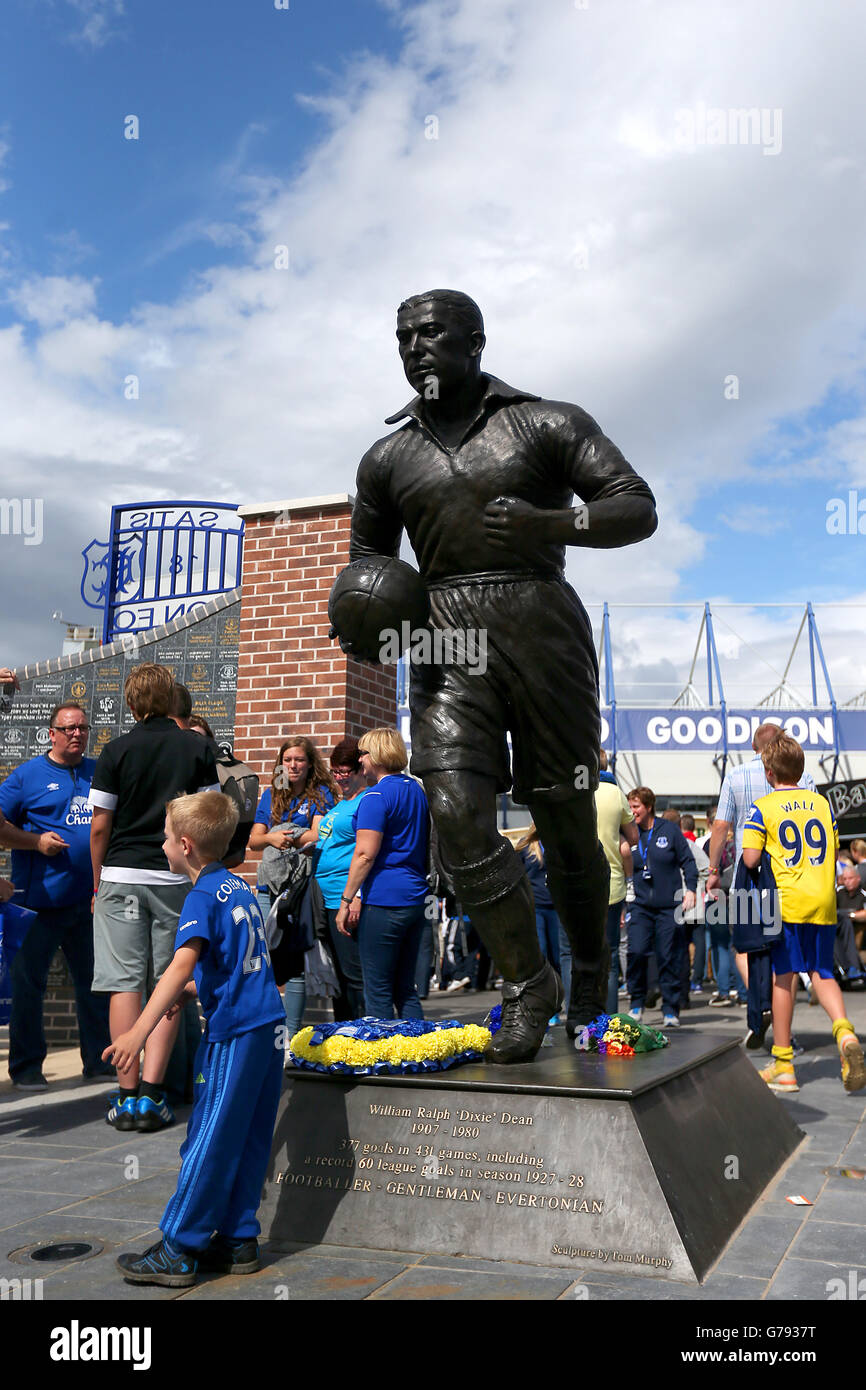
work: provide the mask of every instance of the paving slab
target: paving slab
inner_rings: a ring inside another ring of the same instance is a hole
[[[142,1171],[140,1164],[138,1178],[128,1178],[124,1175],[128,1170],[125,1158],[119,1154],[114,1161],[104,1162],[87,1158],[68,1161],[61,1167],[56,1160],[32,1160],[25,1166],[17,1163],[10,1169],[9,1160],[0,1155],[0,1204],[4,1193],[25,1191],[77,1195],[88,1197],[114,1190],[125,1190],[126,1185],[167,1173],[171,1182],[175,1180],[177,1168],[168,1165],[151,1163]]]
[[[759,1300],[763,1298],[768,1287],[768,1280],[731,1273],[724,1273],[718,1270],[709,1276],[702,1287],[702,1291],[708,1298],[720,1300]]]
[[[866,1168],[866,1092],[848,1096],[840,1085],[836,1055],[820,1015],[798,1003],[794,1030],[809,1049],[796,1063],[802,1090],[777,1101],[810,1138],[756,1204],[702,1287],[583,1267],[556,1270],[480,1258],[281,1242],[262,1243],[262,1270],[244,1278],[209,1276],[189,1291],[126,1284],[114,1263],[118,1252],[142,1251],[159,1238],[157,1224],[174,1185],[189,1109],[179,1109],[177,1125],[160,1134],[117,1133],[104,1123],[106,1088],[83,1086],[76,1053],[51,1065],[57,1080],[45,1097],[22,1097],[0,1082],[0,1278],[43,1278],[43,1299],[156,1304],[171,1301],[611,1301],[672,1302],[827,1301],[844,1285],[847,1296],[861,1297],[858,1280],[866,1280],[866,1182],[828,1176],[824,1169],[847,1166]],[[90,1259],[52,1267],[8,1259],[17,1248],[63,1238],[104,1241],[104,1251]],[[698,999],[683,1021],[720,1039],[744,1032],[743,1010],[715,1011]],[[480,1018],[496,997],[471,995],[429,1000],[429,1017]],[[866,1036],[866,996],[845,999],[855,1025]],[[815,1201],[812,1207],[793,1207],[785,1198],[800,1191]],[[138,1161],[139,1181],[123,1177],[130,1156]],[[756,1069],[767,1064],[764,1054],[747,1054]]]
[[[866,1194],[861,1183],[849,1182],[845,1188],[842,1184],[826,1187],[813,1210],[812,1220],[866,1226]],[[864,1232],[864,1242],[866,1242],[866,1232]]]
[[[494,1274],[502,1270],[503,1262],[486,1260],[469,1256],[450,1256],[431,1254],[419,1258],[418,1264],[419,1268],[434,1268],[442,1270],[465,1271]],[[575,1268],[565,1270],[558,1267],[529,1265],[523,1266],[518,1262],[507,1262],[507,1268],[516,1270],[525,1269],[527,1273],[543,1273],[572,1280],[578,1278]]]
[[[230,1301],[247,1300],[273,1302],[326,1300],[331,1301],[360,1301],[368,1298],[404,1272],[404,1267],[399,1261],[362,1262],[331,1256],[308,1257],[299,1256],[284,1262],[279,1261],[254,1275],[232,1278],[226,1277],[201,1283],[186,1296],[193,1301],[207,1300]]]
[[[866,1269],[866,1235],[862,1225],[847,1223],[823,1221],[816,1213],[803,1227],[791,1249],[791,1253],[796,1259],[833,1262]]]
[[[800,1231],[804,1220],[795,1216],[769,1215],[759,1212],[752,1217],[730,1245],[716,1267],[719,1273],[729,1275],[741,1275],[769,1279]]]
[[[863,1276],[862,1270],[854,1270],[846,1263],[800,1259],[789,1255],[781,1266],[766,1295],[766,1301],[790,1301],[826,1302],[835,1291],[838,1297],[846,1297],[851,1283],[850,1277],[853,1271],[855,1286]],[[865,1283],[858,1297],[866,1293]]]
[[[281,1241],[267,1241],[262,1243],[261,1249],[277,1257],[290,1254],[307,1254],[311,1256],[336,1257],[373,1262],[390,1262],[397,1259],[404,1266],[417,1264],[424,1259],[423,1253],[394,1250],[388,1251],[349,1246],[337,1246],[323,1243],[316,1245],[305,1243]]]
[[[98,1242],[112,1257],[124,1250],[144,1250],[160,1236],[153,1222],[105,1221],[97,1227],[91,1222],[64,1213],[62,1218],[52,1216],[23,1221],[19,1226],[7,1229],[0,1237],[0,1276],[9,1278],[40,1277],[46,1281],[45,1286],[67,1270],[74,1271],[77,1291],[67,1296],[87,1299],[103,1297],[98,1291],[91,1291],[90,1265],[102,1256],[59,1263],[40,1263],[24,1259],[17,1253],[32,1245],[64,1241]]]
[[[69,1265],[44,1283],[43,1301],[59,1301],[72,1299],[93,1302],[163,1302],[177,1297],[185,1290],[167,1289],[152,1285],[135,1285],[126,1282],[116,1265],[117,1254],[129,1251],[141,1253],[160,1238],[158,1230],[154,1230],[143,1236],[139,1233],[131,1241],[125,1240],[114,1245],[99,1256]]]
[[[518,1266],[499,1266],[495,1272],[484,1273],[473,1270],[439,1269],[432,1267],[416,1267],[402,1272],[388,1284],[371,1295],[373,1301],[531,1301],[557,1299],[573,1282],[570,1273],[521,1270]]]
[[[677,1283],[668,1279],[649,1279],[632,1275],[600,1275],[596,1270],[586,1273],[582,1282],[587,1286],[589,1299],[630,1300],[644,1301],[648,1298],[654,1302],[689,1301],[701,1301],[709,1296],[703,1286]],[[650,1291],[647,1285],[653,1285]]]
[[[158,1222],[165,1210],[166,1206],[176,1187],[176,1172],[167,1171],[151,1178],[127,1183],[122,1187],[95,1196],[91,1196],[79,1203],[79,1214],[85,1217],[91,1215],[95,1221],[105,1216],[117,1219],[129,1218],[142,1219],[151,1218]]]

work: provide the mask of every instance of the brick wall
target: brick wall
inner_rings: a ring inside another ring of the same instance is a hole
[[[309,734],[325,754],[345,734],[359,736],[368,728],[396,723],[396,667],[364,666],[348,658],[328,636],[327,600],[335,577],[348,562],[352,498],[344,496],[270,503],[239,508],[245,523],[235,734],[235,754],[257,770],[264,786],[268,785],[279,746],[287,733]],[[243,877],[253,877],[256,856],[249,855]]]
[[[46,1042],[49,1050],[77,1046],[79,1041],[74,988],[64,956],[58,951],[53,958],[49,972],[43,1010],[43,1017]]]

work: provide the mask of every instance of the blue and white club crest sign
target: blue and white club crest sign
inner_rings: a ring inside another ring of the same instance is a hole
[[[243,523],[234,505],[193,502],[151,502],[113,508],[109,543],[93,540],[82,553],[85,562],[80,595],[88,606],[105,611],[103,640],[109,642],[125,634],[156,628],[188,613],[206,599],[238,587],[241,576]]]

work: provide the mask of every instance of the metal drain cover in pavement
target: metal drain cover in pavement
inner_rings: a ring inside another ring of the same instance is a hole
[[[71,1236],[61,1237],[53,1241],[41,1241],[9,1252],[6,1258],[14,1263],[67,1264],[79,1260],[85,1260],[101,1254],[105,1248],[105,1242],[98,1238],[92,1237],[87,1240],[81,1240]]]
[[[41,1262],[54,1262],[69,1261],[82,1258],[93,1253],[93,1245],[83,1242],[61,1242],[42,1246],[32,1251],[30,1255],[31,1260]]]

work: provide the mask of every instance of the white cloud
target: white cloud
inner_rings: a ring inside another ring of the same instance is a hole
[[[71,228],[67,231],[62,233],[46,233],[46,240],[49,244],[56,248],[53,257],[53,269],[59,273],[63,273],[71,267],[79,264],[95,255],[96,251],[93,246],[83,241],[76,228]]]
[[[394,310],[404,295],[442,283],[465,289],[482,303],[488,327],[487,369],[521,386],[580,403],[592,413],[657,492],[662,525],[649,543],[621,552],[572,551],[568,572],[586,599],[666,601],[679,595],[679,574],[703,554],[704,534],[685,518],[697,499],[722,478],[730,517],[741,517],[735,490],[747,487],[751,458],[787,416],[816,407],[841,383],[850,388],[863,368],[864,263],[854,228],[862,224],[861,182],[855,173],[866,139],[847,98],[862,69],[866,40],[843,0],[820,7],[780,0],[696,6],[685,0],[631,1],[582,9],[552,0],[423,0],[407,7],[389,6],[406,39],[398,61],[363,55],[314,105],[326,118],[325,132],[291,181],[245,173],[250,125],[221,169],[226,207],[165,236],[166,248],[200,238],[232,248],[232,262],[203,272],[173,303],[143,303],[120,325],[97,318],[94,281],[44,276],[17,286],[15,303],[42,335],[6,334],[0,390],[13,406],[0,413],[0,463],[46,477],[59,467],[81,483],[64,523],[83,543],[107,521],[108,503],[155,493],[186,495],[193,479],[200,493],[244,501],[351,489],[358,458],[409,394],[393,347]],[[676,148],[676,112],[697,106],[783,110],[785,138],[777,158],[765,158],[758,146]],[[635,662],[689,659],[692,628],[634,621]],[[855,409],[838,432],[838,455],[853,477],[862,475],[864,425]],[[121,6],[74,0],[97,41]],[[139,400],[121,397],[126,373],[140,376]],[[290,269],[275,269],[275,247],[289,246]],[[827,440],[815,438],[814,461],[797,467],[819,469]],[[739,377],[739,398],[725,398],[727,375]],[[424,138],[431,114],[438,119],[438,139]],[[72,581],[58,569],[58,598]]]
[[[94,48],[102,47],[118,32],[114,20],[121,18],[125,13],[124,0],[65,0],[80,17],[80,27],[75,30],[72,35],[73,40]]]
[[[94,308],[97,281],[86,280],[80,277],[46,276],[35,276],[21,282],[8,292],[8,299],[23,319],[33,322],[43,329],[51,329],[62,323],[78,318]]]
[[[824,456],[828,463],[835,466],[836,471],[847,471],[852,487],[866,486],[866,416],[861,418],[843,421],[827,432]]]

